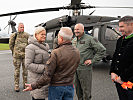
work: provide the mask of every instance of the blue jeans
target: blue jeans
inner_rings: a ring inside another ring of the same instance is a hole
[[[69,85],[67,86],[49,86],[48,100],[73,100],[74,93],[74,89],[73,85]]]

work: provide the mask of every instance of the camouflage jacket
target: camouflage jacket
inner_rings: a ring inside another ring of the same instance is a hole
[[[11,34],[9,42],[9,46],[13,54],[13,57],[18,58],[25,58],[25,48],[28,44],[28,42],[29,34],[25,32],[21,33],[17,32],[16,41],[15,38],[16,33]]]

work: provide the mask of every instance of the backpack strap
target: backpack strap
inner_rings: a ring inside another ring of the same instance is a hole
[[[13,43],[13,47],[14,49],[16,39],[17,37],[17,32],[15,32],[15,34]],[[13,52],[12,50],[12,54],[13,56]]]

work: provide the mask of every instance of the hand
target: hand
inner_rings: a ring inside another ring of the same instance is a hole
[[[123,82],[120,77],[120,75],[116,80],[117,83],[123,84]]]
[[[22,91],[32,91],[32,89],[31,84],[25,84],[25,85],[27,88]]]
[[[118,75],[114,73],[111,73],[111,79],[112,81],[116,81],[118,77]]]
[[[92,63],[91,60],[87,60],[83,63],[86,65],[90,65]]]

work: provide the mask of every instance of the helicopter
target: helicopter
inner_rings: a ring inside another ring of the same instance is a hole
[[[73,10],[72,15],[66,15],[56,18],[53,19],[46,22],[41,23],[35,26],[36,27],[41,26],[45,28],[47,32],[47,36],[46,41],[50,46],[50,49],[53,49],[53,46],[54,40],[56,37],[60,28],[63,27],[71,27],[73,31],[74,29],[75,24],[80,23],[81,23],[84,25],[85,29],[85,33],[89,35],[91,35],[95,38],[105,46],[107,51],[106,52],[106,59],[109,60],[111,59],[115,50],[116,42],[117,40],[121,35],[118,30],[118,20],[120,19],[119,15],[118,17],[100,16],[95,16],[91,15],[95,12],[95,10],[88,15],[83,15],[83,11],[84,9],[99,8],[133,8],[133,7],[105,7],[85,5],[84,3],[81,3],[81,0],[71,0],[71,4],[67,6],[63,7],[48,8],[42,9],[29,10],[16,12],[3,14],[0,14],[0,17],[7,16],[23,14],[34,13],[41,12],[58,11],[61,9]],[[12,20],[11,19],[8,23],[9,26],[10,24],[12,28],[12,32],[16,32],[15,25],[17,24]]]
[[[3,30],[0,30],[0,43],[9,43],[9,37],[10,37],[9,32],[10,31],[10,26],[12,30],[12,33],[17,32],[16,28],[15,27],[16,26],[16,23],[14,21],[17,16],[17,15],[12,20],[10,15],[10,20],[8,21],[8,25],[6,25]],[[5,31],[6,28],[8,27],[8,32]],[[9,27],[8,26],[9,26]]]

